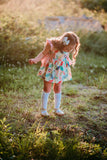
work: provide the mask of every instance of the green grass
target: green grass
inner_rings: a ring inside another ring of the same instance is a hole
[[[84,14],[87,16],[91,16],[100,21],[104,25],[106,24],[107,14],[103,11],[99,12],[81,8],[79,3],[75,3],[75,1],[63,0],[56,1],[56,0],[51,1],[47,0],[47,4],[42,0],[42,6],[40,1],[33,1],[36,3],[31,3],[30,0],[23,1],[23,5],[21,6],[18,0],[15,6],[12,0],[11,0],[8,7],[7,3],[5,3],[0,6],[1,13],[0,18],[0,94],[0,159],[7,160],[38,160],[56,160],[105,160],[107,157],[107,133],[106,120],[107,88],[107,58],[106,53],[107,47],[106,43],[107,39],[107,32],[95,33],[86,33],[82,32],[76,33],[80,36],[81,45],[79,54],[77,58],[76,66],[72,70],[73,81],[64,82],[62,86],[62,93],[61,108],[66,114],[62,117],[58,117],[53,114],[54,104],[54,93],[52,89],[48,103],[48,111],[51,117],[47,118],[41,117],[40,113],[41,107],[41,97],[43,86],[43,80],[37,77],[37,72],[40,66],[40,64],[30,66],[28,63],[28,59],[37,55],[43,48],[44,43],[47,37],[60,36],[65,30],[57,30],[50,32],[46,31],[43,25],[38,26],[37,19],[43,19],[47,16],[81,16]]]
[[[64,82],[62,86],[62,96],[61,107],[65,113],[64,117],[58,117],[53,114],[54,104],[54,96],[53,89],[50,95],[48,103],[48,110],[50,114],[50,118],[45,118],[41,117],[40,113],[41,107],[41,96],[43,85],[43,81],[37,77],[37,72],[39,68],[40,64],[31,66],[30,65],[18,66],[13,66],[9,67],[1,66],[0,79],[0,102],[0,115],[1,121],[5,116],[6,120],[2,125],[2,127],[0,135],[2,140],[1,143],[1,157],[5,159],[6,155],[10,159],[23,159],[26,153],[27,154],[26,159],[32,158],[43,159],[51,159],[55,159],[55,157],[62,159],[67,159],[69,156],[75,160],[80,159],[90,159],[90,157],[94,159],[105,159],[106,153],[106,111],[107,96],[106,87],[106,62],[105,57],[93,55],[91,57],[84,53],[80,53],[78,57],[76,66],[72,70],[73,80],[68,82]],[[51,149],[56,153],[53,157],[51,154]],[[8,123],[11,128],[5,127]],[[5,139],[3,137],[4,134],[6,134]],[[91,74],[90,70],[94,70]],[[101,65],[103,60],[103,66]],[[5,145],[7,145],[6,150]],[[103,75],[103,79],[101,78]],[[98,80],[102,79],[102,81]]]

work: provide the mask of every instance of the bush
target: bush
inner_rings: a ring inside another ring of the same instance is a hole
[[[104,56],[107,55],[106,53],[107,49],[107,44],[106,46],[107,40],[107,32],[95,33],[97,32],[93,33],[90,33],[90,32],[86,34],[84,35],[85,34],[81,35],[83,34],[80,35],[81,46],[81,50],[85,52],[85,53],[89,53],[94,52],[95,54]]]
[[[5,16],[1,19],[0,38],[0,63],[3,64],[22,64],[27,62],[29,57],[32,57],[38,54],[43,46],[43,42],[42,42],[44,37],[41,34],[41,30],[44,28],[34,27],[34,28],[31,26],[24,20],[19,17],[5,17]],[[44,32],[45,34],[45,31]]]
[[[47,37],[51,36],[51,34],[58,36],[59,36],[59,33],[57,32],[58,31],[49,33],[43,28],[45,27],[41,25],[41,27],[39,26],[35,26],[31,25],[25,20],[19,17],[5,16],[4,15],[1,19],[0,38],[0,63],[8,65],[9,64],[14,64],[16,65],[28,63],[28,59],[35,56],[42,50]]]
[[[44,26],[38,27],[40,26],[36,26],[34,27],[31,25],[25,20],[19,17],[11,17],[4,16],[2,20],[1,18],[1,26],[0,31],[1,29],[0,36],[0,63],[3,64],[7,64],[5,65],[12,64],[19,65],[23,64],[28,63],[28,59],[36,56],[43,48],[44,44],[43,44],[46,40],[47,37],[56,36],[56,37],[62,34],[62,31],[55,31],[47,32],[44,28]],[[81,31],[80,35],[81,45],[81,50],[87,53],[92,51],[99,55],[100,55],[104,56],[107,50],[107,44],[106,46],[107,38],[107,34],[106,32],[96,33],[91,33],[83,34]]]
[[[98,10],[104,9],[107,13],[107,1],[105,0],[81,0],[81,4],[83,8],[84,7],[87,8],[91,10],[95,10],[100,11]]]

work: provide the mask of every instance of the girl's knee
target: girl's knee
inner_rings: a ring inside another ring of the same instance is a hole
[[[50,82],[44,81],[44,91],[47,93],[51,92],[51,83]]]
[[[53,87],[54,92],[57,93],[61,92],[61,83],[55,83]]]

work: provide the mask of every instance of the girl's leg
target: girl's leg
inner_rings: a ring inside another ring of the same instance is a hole
[[[49,116],[48,112],[47,111],[47,107],[48,97],[51,90],[51,83],[46,81],[44,81],[44,87],[42,95],[42,106],[41,115],[44,116]]]
[[[64,112],[60,110],[61,96],[61,83],[55,83],[53,87],[54,91],[55,107],[55,114],[56,114],[60,116],[64,115]]]
[[[53,88],[54,92],[56,93],[60,93],[61,91],[61,87],[62,83],[54,83]]]
[[[52,83],[44,80],[44,92],[49,93],[50,93],[51,89],[51,85]]]

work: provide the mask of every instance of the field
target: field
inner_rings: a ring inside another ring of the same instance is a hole
[[[1,11],[0,20],[0,69],[0,159],[4,160],[48,160],[105,160],[107,157],[107,73],[107,45],[107,32],[105,31],[98,33],[90,33],[78,32],[81,42],[81,46],[75,67],[71,68],[73,77],[73,81],[64,82],[62,86],[62,93],[61,108],[65,114],[63,117],[59,117],[53,114],[54,104],[54,96],[53,87],[49,97],[48,106],[50,117],[41,117],[40,113],[41,107],[41,97],[43,86],[43,81],[37,77],[37,73],[40,66],[40,63],[30,66],[28,63],[28,59],[37,55],[42,49],[45,41],[47,37],[57,36],[63,33],[63,30],[49,32],[42,26],[40,27],[37,22],[38,19],[43,19],[47,16],[59,15],[72,16],[81,16],[85,14],[88,16],[92,16],[98,20],[104,25],[106,22],[107,13],[103,10],[99,12],[95,10],[91,11],[85,8],[81,8],[80,2],[75,3],[75,1],[65,0],[59,0],[56,4],[56,0],[47,0],[47,4],[42,0],[38,1],[32,0],[32,4],[30,0],[23,1],[23,3],[19,0],[14,3],[14,1],[10,0],[8,4],[7,2],[0,4],[0,13]]]

